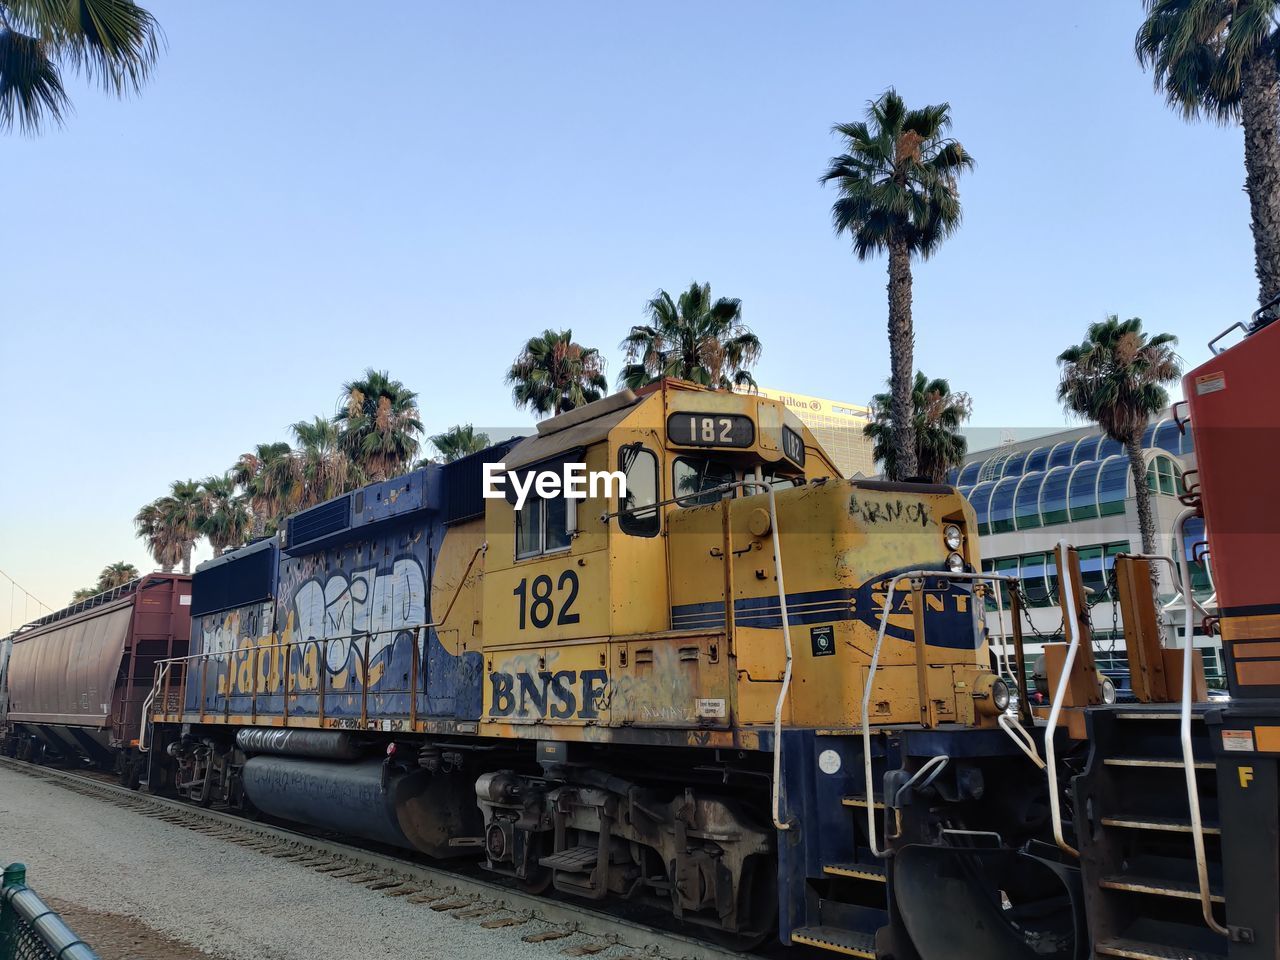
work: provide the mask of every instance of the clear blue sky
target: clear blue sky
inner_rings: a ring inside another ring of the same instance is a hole
[[[73,83],[76,111],[62,131],[0,140],[0,367],[7,407],[0,475],[0,567],[55,607],[116,558],[152,566],[132,534],[131,515],[174,480],[222,471],[255,442],[284,438],[289,422],[333,409],[340,384],[368,366],[385,368],[419,392],[426,424],[527,425],[500,380],[523,338],[548,326],[568,328],[620,368],[617,344],[654,290],[703,281],[743,301],[745,318],[765,342],[759,383],[865,402],[887,376],[885,262],[857,263],[828,225],[833,193],[815,182],[837,145],[828,130],[892,84],[913,104],[950,100],[957,135],[979,162],[962,184],[965,225],[914,277],[918,366],[973,394],[978,426],[1054,428],[1064,422],[1053,395],[1056,354],[1107,312],[1142,316],[1152,328],[1178,334],[1188,363],[1200,362],[1209,336],[1250,312],[1255,292],[1239,129],[1185,123],[1165,107],[1131,54],[1140,0],[1082,0],[1065,8],[1022,1],[883,3],[597,3],[373,4],[150,1],[169,41],[150,87],[125,103]],[[9,625],[7,584],[0,583],[0,629]]]

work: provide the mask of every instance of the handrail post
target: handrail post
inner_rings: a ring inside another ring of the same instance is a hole
[[[1198,891],[1203,919],[1208,927],[1223,936],[1230,936],[1229,930],[1218,922],[1213,915],[1203,828],[1191,736],[1191,709],[1193,689],[1194,645],[1194,602],[1185,545],[1185,523],[1197,513],[1196,508],[1187,508],[1178,515],[1175,528],[1175,548],[1178,568],[1185,605],[1184,641],[1180,719],[1180,738],[1197,872]]]
[[[317,670],[318,696],[318,721],[320,726],[324,727],[326,700],[326,681],[328,672],[327,663],[328,646],[329,642],[328,638],[324,638],[320,641]]]
[[[363,654],[361,658],[361,726],[367,728],[368,724],[367,702],[369,674],[369,658],[370,634],[366,634],[364,640]]]
[[[290,692],[292,638],[285,643],[282,684],[283,716],[285,725],[288,726],[289,714],[289,704]]]
[[[924,596],[924,577],[910,580],[911,592],[914,642],[912,648],[917,677],[920,723],[926,728],[935,727],[934,708],[929,689],[928,676],[929,667],[925,649],[927,643],[925,623]]]
[[[417,703],[420,663],[420,645],[424,636],[429,640],[428,628],[420,625],[414,632],[412,643],[410,681],[409,687],[410,701],[410,730],[416,729],[417,717]]]
[[[1015,665],[1017,673],[1016,682],[1019,693],[1019,712],[1023,719],[1034,726],[1034,715],[1031,709],[1025,659],[1024,639],[1021,624],[1021,606],[1018,591],[1010,590],[1010,604],[1011,626],[1014,639]]]
[[[1058,684],[1053,699],[1045,731],[1045,757],[1052,825],[1055,841],[1062,851],[1078,857],[1078,851],[1065,841],[1062,829],[1055,752],[1055,736],[1059,719],[1071,677],[1071,672],[1081,635],[1077,606],[1072,578],[1059,569],[1059,582],[1062,593],[1062,606],[1070,639]],[[1070,546],[1064,538],[1058,545],[1059,556],[1064,558]]]
[[[208,653],[202,653],[201,658],[200,681],[199,697],[198,701],[199,705],[199,719],[202,724],[205,718],[205,706]]]

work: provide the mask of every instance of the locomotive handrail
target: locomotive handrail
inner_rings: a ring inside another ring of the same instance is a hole
[[[367,713],[369,642],[373,637],[388,633],[414,632],[415,636],[411,682],[411,711],[416,714],[416,695],[419,649],[423,630],[438,627],[446,623],[477,559],[488,551],[487,539],[476,548],[463,573],[442,617],[429,623],[406,625],[374,631],[361,631],[343,635],[296,641],[290,640],[249,646],[214,652],[205,651],[184,656],[157,660],[154,667],[153,686],[144,703],[139,732],[139,752],[148,752],[150,748],[146,732],[149,727],[151,708],[162,683],[167,680],[172,664],[200,661],[203,665],[213,658],[227,656],[230,665],[230,658],[242,655],[255,658],[252,711],[255,719],[259,677],[257,666],[264,651],[313,643],[320,644],[326,660],[329,641],[364,639],[364,651],[357,651],[361,665],[361,719],[366,722]],[[289,690],[288,655],[286,661],[283,679],[283,703],[287,719]],[[322,664],[318,664],[317,691],[323,704],[324,685]],[[201,687],[202,703],[204,692],[202,682]]]
[[[870,851],[875,857],[885,859],[889,853],[878,846],[876,832],[869,707],[875,674],[878,668],[880,652],[885,638],[894,594],[899,582],[932,577],[936,579],[957,580],[972,582],[1013,582],[1015,577],[987,572],[959,572],[920,569],[899,574],[890,579],[887,594],[881,606],[880,624],[871,658],[861,704],[861,734],[863,745],[864,778],[867,795],[867,820]],[[914,658],[918,661],[925,641],[924,636],[918,636],[913,645]],[[1025,678],[1019,678],[1019,693],[1025,693]],[[936,764],[939,773],[943,764]],[[930,762],[941,759],[935,756]]]
[[[1072,856],[1079,857],[1079,852],[1065,840],[1062,827],[1056,765],[1055,736],[1081,635],[1078,608],[1074,594],[1073,578],[1067,570],[1059,570],[1058,580],[1062,590],[1062,606],[1066,620],[1064,626],[1069,627],[1070,640],[1047,720],[1044,740],[1045,756],[1045,767],[1048,780],[1051,819],[1055,841],[1059,848]],[[1061,539],[1058,545],[1059,562],[1064,564],[1070,545],[1066,539]]]
[[[1185,545],[1185,526],[1187,521],[1197,515],[1196,509],[1188,508],[1180,513],[1175,523],[1175,546],[1185,605],[1184,642],[1180,715],[1180,735],[1184,773],[1187,791],[1197,872],[1198,891],[1203,918],[1208,927],[1223,936],[1230,936],[1228,929],[1217,922],[1213,915],[1203,828],[1191,736],[1191,709],[1193,689],[1194,641],[1193,599]]]
[[[785,655],[784,674],[775,707],[773,727],[773,769],[771,799],[771,814],[775,830],[784,831],[792,829],[791,818],[783,819],[781,813],[781,728],[782,714],[792,680],[793,652],[789,624],[789,614],[784,583],[774,488],[773,482],[757,478],[744,478],[695,492],[600,514],[601,523],[625,514],[632,514],[709,495],[747,487],[763,488],[768,497],[770,527],[774,553]],[[731,604],[732,599],[726,595],[726,604]]]

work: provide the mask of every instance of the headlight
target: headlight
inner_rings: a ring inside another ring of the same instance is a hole
[[[973,684],[972,693],[978,713],[989,716],[995,716],[1004,712],[1010,705],[1010,689],[1006,682],[994,674],[983,672],[976,677]]]
[[[1003,712],[1009,707],[1010,699],[1010,691],[1007,683],[1002,679],[997,678],[991,686],[991,694],[992,702],[999,712]]]
[[[944,527],[944,541],[948,549],[955,551],[959,549],[962,543],[962,536],[960,528],[957,525],[949,524]]]
[[[947,559],[947,568],[954,573],[960,573],[964,571],[965,563],[964,559],[958,552],[952,552]]]
[[[1100,680],[1100,693],[1104,704],[1114,704],[1117,699],[1117,694],[1115,684],[1110,678],[1103,675]]]

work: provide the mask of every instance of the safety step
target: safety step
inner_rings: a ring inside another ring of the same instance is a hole
[[[1192,950],[1182,947],[1147,942],[1125,938],[1113,938],[1095,943],[1096,955],[1119,957],[1128,960],[1228,960],[1224,954]]]
[[[1118,815],[1116,816],[1103,816],[1100,821],[1107,826],[1128,829],[1191,834],[1192,826],[1189,820],[1141,815]],[[1202,821],[1202,832],[1207,835],[1221,835],[1221,828],[1215,823]]]
[[[851,807],[866,808],[868,801],[865,796],[855,795],[853,796],[844,796],[842,799],[842,804],[847,807]],[[885,805],[882,799],[874,799],[873,803],[874,809],[884,809]]]
[[[827,926],[817,926],[793,929],[790,938],[793,943],[800,943],[851,956],[872,960],[876,959],[874,935],[862,932]]]
[[[1116,712],[1114,715],[1117,720],[1140,721],[1180,721],[1181,715],[1179,710],[1145,710],[1129,709]],[[1193,710],[1191,714],[1192,723],[1204,721],[1204,712]]]
[[[1144,757],[1133,756],[1104,757],[1104,764],[1108,766],[1134,768],[1183,769],[1183,762],[1181,758]],[[1214,770],[1214,764],[1209,761],[1196,760],[1192,762],[1194,768],[1200,770]]]
[[[881,864],[849,863],[832,863],[823,866],[823,872],[828,875],[876,881],[881,882],[886,882],[886,868]]]
[[[1125,874],[1102,877],[1100,887],[1115,890],[1199,901],[1199,888],[1197,882]],[[1212,902],[1225,903],[1222,893],[1211,885],[1210,895]]]
[[[577,873],[585,873],[594,869],[598,862],[599,851],[597,845],[579,845],[552,854],[539,859],[539,865],[558,871]]]

